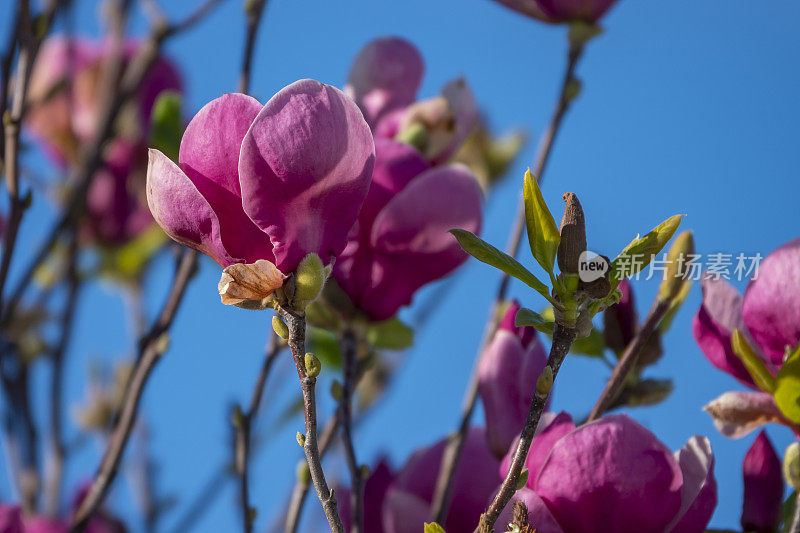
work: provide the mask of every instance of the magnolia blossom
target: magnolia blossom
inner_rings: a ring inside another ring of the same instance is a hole
[[[372,533],[383,533],[382,510],[388,490],[396,475],[386,458],[381,458],[371,470],[363,486],[363,514],[364,531]],[[352,521],[350,502],[350,489],[346,487],[336,487],[337,500],[339,513],[345,527],[349,532]]]
[[[702,282],[703,302],[693,321],[693,332],[698,345],[711,364],[734,377],[742,384],[759,392],[728,392],[707,406],[707,410],[714,416],[717,427],[728,436],[739,437],[766,422],[779,422],[791,427],[796,433],[800,430],[780,413],[771,394],[761,391],[733,349],[731,339],[734,330],[739,330],[759,356],[768,370],[775,375],[783,363],[787,348],[794,348],[800,341],[800,239],[796,239],[776,249],[766,257],[760,267],[758,277],[750,281],[743,297],[727,281],[706,276]]]
[[[528,506],[530,522],[538,533],[703,533],[716,505],[716,482],[713,475],[714,459],[708,439],[698,436],[692,437],[683,448],[673,454],[653,434],[626,415],[610,415],[576,428],[570,417],[562,412],[533,441],[526,463],[529,473],[527,486],[517,492],[498,521],[503,528],[510,519],[513,502],[520,499]],[[515,445],[502,464],[500,473],[504,477],[508,470]]]
[[[781,463],[765,431],[761,430],[747,452],[742,465],[744,485],[744,492],[741,522],[744,531],[758,533],[771,533],[777,530],[780,520],[780,512],[784,489],[784,484],[781,472]]]
[[[28,97],[30,108],[26,115],[26,128],[58,165],[69,167],[79,163],[81,147],[93,141],[97,134],[98,117],[104,98],[102,91],[103,68],[114,50],[109,41],[95,42],[84,39],[55,36],[44,41],[32,71]],[[87,218],[81,229],[83,236],[108,244],[121,244],[134,237],[151,224],[152,219],[145,204],[144,187],[147,158],[146,152],[151,114],[156,98],[165,90],[181,90],[181,78],[175,66],[167,59],[157,58],[129,105],[121,110],[112,139],[105,151],[103,162],[94,177],[87,195]],[[122,55],[123,64],[128,64],[142,43],[132,41],[125,44]]]
[[[485,414],[487,439],[491,451],[498,457],[503,457],[523,426],[536,385],[537,379],[546,364],[547,355],[543,346],[537,337],[535,328],[529,327],[515,327],[514,322],[520,306],[516,301],[510,305],[491,342],[481,356],[478,369],[479,391]]]
[[[0,533],[67,533],[70,529],[71,521],[67,518],[54,518],[38,515],[24,516],[19,506],[4,504],[0,504]],[[100,512],[90,520],[86,528],[86,533],[124,533],[126,529],[122,523],[106,515],[106,513]]]
[[[265,106],[245,94],[228,94],[207,103],[189,123],[181,143],[178,165],[157,150],[151,150],[147,181],[147,198],[153,216],[170,237],[209,256],[223,267],[239,263],[257,264],[272,276],[273,289],[281,285],[284,276],[294,271],[305,256],[314,253],[327,265],[345,248],[347,237],[369,188],[375,156],[372,135],[359,110],[339,89],[311,80],[301,80],[281,89]]]
[[[392,317],[401,306],[409,304],[415,292],[422,286],[451,272],[468,258],[448,230],[452,228],[463,228],[478,234],[482,221],[482,194],[476,181],[466,167],[459,165],[432,167],[414,147],[388,139],[375,139],[376,162],[370,189],[346,248],[335,265],[334,277],[356,306],[375,321]]]
[[[496,0],[500,3],[514,10],[531,17],[545,22],[554,23],[570,22],[574,21],[597,22],[614,4],[617,0]]]

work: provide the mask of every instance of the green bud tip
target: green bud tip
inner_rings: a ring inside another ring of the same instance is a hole
[[[249,507],[248,510],[247,515],[247,519],[250,524],[252,524],[255,520],[257,516],[257,509],[254,507]]]
[[[330,390],[331,395],[335,400],[340,401],[343,399],[344,391],[342,385],[338,380],[334,380],[331,385]]]
[[[240,406],[239,405],[235,405],[232,412],[231,416],[231,420],[232,424],[235,428],[241,428],[243,424],[244,420],[244,416]]]
[[[529,477],[529,470],[525,467],[520,473],[519,477],[517,481],[516,490],[519,490],[525,487]]]
[[[545,366],[537,380],[536,389],[537,395],[546,397],[549,394],[553,384],[554,378],[553,371],[550,366]]]
[[[301,447],[305,447],[305,435],[302,433],[298,431],[296,434],[296,438],[297,442]]]
[[[308,376],[312,377],[316,377],[320,374],[321,370],[321,363],[319,359],[312,353],[306,353],[304,359],[305,366]]]
[[[364,464],[363,463],[360,467],[360,479],[365,480],[369,477],[370,473],[370,469],[368,465]]]
[[[289,332],[288,327],[284,321],[278,316],[274,314],[272,321],[272,325],[273,329],[277,335],[283,339],[287,339],[289,336]]]
[[[296,474],[298,479],[301,483],[306,484],[310,483],[310,471],[306,461],[303,460],[297,464]]]
[[[685,231],[676,237],[667,255],[666,262],[666,267],[663,280],[659,292],[659,298],[664,299],[673,299],[679,294],[682,287],[690,272],[688,272],[688,262],[695,250],[693,236],[690,231]]]
[[[303,308],[318,297],[323,287],[326,280],[325,267],[317,254],[312,253],[305,256],[295,272],[295,287],[294,298],[297,305]]]
[[[800,490],[800,443],[794,442],[786,450],[784,457],[783,466],[784,475],[788,484],[797,490]]]

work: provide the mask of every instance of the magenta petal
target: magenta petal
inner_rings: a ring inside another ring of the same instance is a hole
[[[703,294],[703,303],[694,318],[692,327],[695,339],[701,350],[712,365],[734,377],[749,388],[757,388],[743,364],[733,351],[731,343],[731,334],[735,328],[746,334],[746,330],[742,318],[742,298],[735,288],[723,279],[716,280],[706,276],[701,283]]]
[[[385,533],[419,533],[423,528],[424,523],[429,522],[430,504],[418,496],[401,490],[390,489],[387,495],[383,512],[382,523]]]
[[[744,320],[754,340],[777,369],[782,365],[786,346],[795,347],[800,343],[800,237],[780,247],[768,255],[760,266],[758,277],[750,282],[745,293],[742,309]]]
[[[344,250],[349,232],[355,221],[368,191],[374,163],[374,145],[371,133],[356,105],[339,90],[312,80],[301,80],[284,88],[269,101],[255,119],[242,144],[238,167],[244,210],[257,226],[268,234],[274,246],[275,263],[282,272],[292,272],[308,253],[317,253],[326,265]]]
[[[414,46],[406,40],[395,37],[386,37],[374,40],[366,45],[357,55],[349,75],[348,82],[345,92],[351,97],[362,110],[367,121],[372,127],[387,113],[410,104],[414,101],[423,76],[424,67],[422,57]]]
[[[595,22],[601,18],[617,0],[536,0],[544,14],[554,20],[562,21],[583,20],[590,22]]]
[[[709,440],[701,436],[693,436],[683,448],[674,453],[682,471],[683,481],[681,492],[681,507],[668,530],[671,533],[703,533],[712,516],[717,503],[717,486],[714,474],[714,457]]]
[[[537,0],[495,0],[499,3],[518,12],[538,20],[546,22],[556,22],[549,18],[539,6]]]
[[[21,511],[19,507],[14,505],[0,504],[0,533],[23,533]]]
[[[649,431],[625,415],[611,415],[582,426],[563,437],[553,449],[536,477],[534,489],[545,502],[561,526],[567,531],[579,531],[583,533],[604,533],[610,531],[617,533],[662,533],[680,508],[682,475],[680,468],[669,450]]]
[[[558,414],[546,412],[541,417],[524,466],[529,469],[528,487],[533,487],[539,471],[555,445],[561,438],[575,430],[576,426],[568,413],[562,412]],[[516,450],[518,439],[515,439],[513,443],[508,449],[506,455],[503,459],[500,468],[500,477],[504,479],[509,470],[512,458]]]
[[[207,201],[185,174],[168,158],[158,150],[150,149],[147,177],[147,194],[148,204],[155,220],[172,239],[206,254],[224,267],[242,260],[230,255],[223,244],[220,235],[220,222],[216,214]]]
[[[496,531],[507,531],[507,525],[512,521],[514,504],[518,501],[522,501],[527,506],[529,523],[533,528],[536,533],[563,533],[563,529],[554,518],[545,504],[535,492],[527,488],[522,488],[516,492],[496,521]]]
[[[770,533],[776,530],[780,520],[780,512],[784,490],[784,485],[781,470],[781,462],[774,449],[765,431],[761,430],[747,452],[743,464],[744,493],[741,523],[744,531],[760,533]]]

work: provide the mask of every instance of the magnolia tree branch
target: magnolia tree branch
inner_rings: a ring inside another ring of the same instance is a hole
[[[482,517],[478,528],[479,533],[492,533],[497,519],[516,491],[518,481],[526,460],[536,429],[552,388],[552,381],[545,391],[538,388],[532,398],[528,413],[507,474],[498,492]],[[559,370],[576,337],[576,330],[556,323],[553,333],[553,340],[546,366],[552,371],[552,379],[555,380]]]
[[[179,262],[168,297],[159,316],[141,342],[140,352],[125,390],[119,413],[109,437],[106,450],[92,484],[86,496],[75,513],[70,532],[82,531],[103,500],[117,472],[121,458],[126,446],[137,415],[139,403],[149,376],[166,348],[167,340],[165,335],[171,326],[188,284],[196,269],[197,253],[191,250],[185,249]]]
[[[341,340],[343,363],[343,392],[339,407],[341,423],[342,437],[347,465],[350,472],[351,482],[351,517],[350,533],[362,533],[364,525],[363,520],[363,482],[360,465],[357,460],[352,433],[352,399],[356,384],[358,361],[358,347],[354,332],[349,328],[344,331]]]
[[[627,377],[635,366],[641,351],[671,306],[671,299],[657,297],[640,328],[626,347],[615,367],[601,395],[595,404],[586,422],[590,422],[602,416],[612,404],[624,387]]]
[[[449,508],[455,474],[478,397],[478,379],[477,370],[480,357],[494,336],[501,318],[498,311],[506,297],[510,281],[510,276],[504,273],[501,277],[497,292],[490,310],[490,316],[472,372],[464,399],[462,412],[457,430],[449,439],[442,459],[431,508],[431,520],[443,524]],[[562,82],[557,102],[549,124],[541,140],[534,166],[534,175],[538,183],[542,182],[554,143],[574,96],[569,92],[576,81],[575,70],[585,47],[581,44],[569,46],[566,69]],[[518,253],[525,224],[524,205],[520,204],[506,250],[509,255],[514,256]]]
[[[332,533],[344,533],[344,529],[338,513],[335,495],[329,488],[323,472],[317,438],[317,420],[315,391],[316,377],[309,375],[305,365],[305,314],[286,309],[280,308],[279,313],[286,323],[289,333],[288,341],[296,366],[302,389],[306,432],[303,445],[311,479],[313,483],[331,529]]]
[[[260,26],[263,12],[268,0],[251,0],[245,3],[246,19],[246,33],[243,57],[239,83],[239,92],[244,93],[248,92],[250,84],[252,61],[257,36]]]
[[[253,509],[249,504],[248,472],[250,452],[251,431],[258,412],[268,376],[283,346],[276,334],[272,332],[270,336],[269,345],[246,411],[242,412],[237,404],[237,414],[234,420],[236,430],[235,437],[234,463],[240,479],[240,497],[244,530],[248,533],[252,531],[253,521]]]

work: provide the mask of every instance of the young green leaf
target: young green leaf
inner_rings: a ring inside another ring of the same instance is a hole
[[[674,215],[657,226],[643,237],[638,236],[629,243],[612,262],[610,279],[614,288],[622,279],[636,274],[649,264],[655,255],[659,253],[669,241],[677,229],[684,215]]]
[[[412,346],[414,339],[414,331],[396,317],[379,322],[370,324],[367,330],[366,335],[368,341],[373,347],[394,350],[402,350]]]
[[[523,186],[525,214],[528,238],[532,254],[545,271],[552,274],[557,250],[560,240],[560,235],[555,221],[544,200],[540,189],[536,180],[528,169],[525,174]]]
[[[543,333],[552,335],[554,325],[553,321],[549,321],[537,313],[527,308],[520,308],[515,317],[515,326],[517,327],[530,326]]]
[[[424,526],[424,533],[445,533],[445,530],[438,523],[434,522],[432,523],[425,523]]]
[[[734,330],[731,337],[732,349],[742,362],[755,383],[763,390],[767,392],[774,392],[776,387],[776,380],[767,368],[761,357],[756,353],[747,340],[738,330]]]
[[[775,382],[774,394],[776,403],[783,414],[794,423],[800,424],[800,345],[788,357],[779,370]]]
[[[480,261],[494,267],[523,282],[538,292],[550,302],[551,298],[547,287],[522,265],[512,257],[499,250],[468,231],[460,229],[452,229],[448,231],[455,236],[461,246],[466,252]]]
[[[163,91],[154,104],[151,121],[150,142],[152,147],[159,150],[172,160],[177,162],[180,143],[184,128],[181,114],[182,98],[180,93],[173,91]]]

